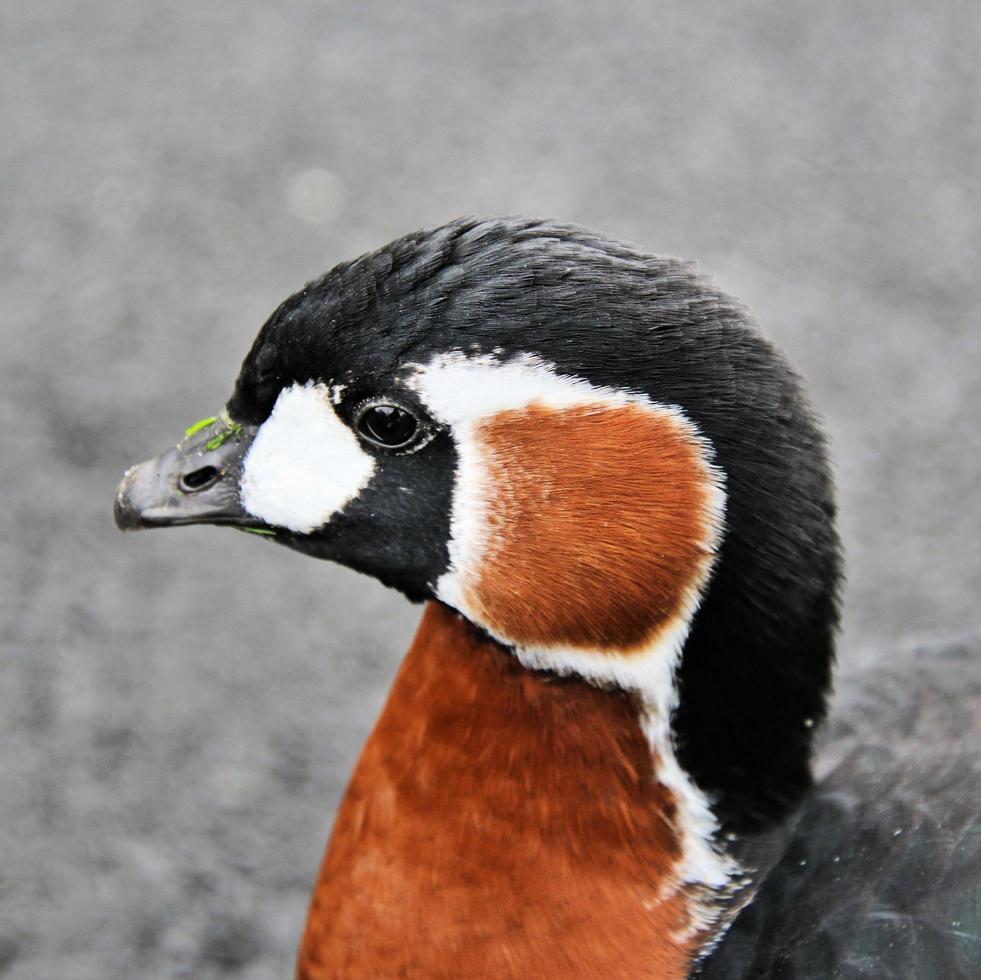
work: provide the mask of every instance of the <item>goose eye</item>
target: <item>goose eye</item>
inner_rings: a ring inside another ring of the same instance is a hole
[[[390,449],[406,447],[414,438],[419,428],[416,418],[406,410],[391,404],[377,404],[365,408],[357,419],[357,427],[362,436],[371,442]]]

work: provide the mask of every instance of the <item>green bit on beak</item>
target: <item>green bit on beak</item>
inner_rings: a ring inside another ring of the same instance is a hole
[[[237,529],[247,533],[263,536],[275,536],[276,532],[271,529],[257,528],[241,526],[237,528]]]
[[[221,414],[220,419],[225,428],[220,431],[211,439],[206,443],[204,448],[208,451],[214,451],[224,444],[231,437],[239,434],[242,429],[242,425],[231,420],[227,413],[223,411]]]
[[[185,438],[189,438],[210,425],[217,421],[217,417],[207,417],[198,421],[185,430]]]

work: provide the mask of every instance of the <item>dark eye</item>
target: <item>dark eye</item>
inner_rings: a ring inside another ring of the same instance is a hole
[[[375,404],[364,409],[357,420],[357,427],[361,434],[370,441],[388,448],[403,448],[413,441],[419,428],[416,418],[406,410],[391,404]]]

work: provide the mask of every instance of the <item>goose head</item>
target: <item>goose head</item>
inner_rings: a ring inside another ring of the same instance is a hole
[[[824,713],[833,655],[839,558],[825,443],[796,375],[743,309],[684,262],[649,255],[575,227],[537,221],[465,219],[409,236],[328,272],[283,302],[259,331],[224,410],[189,429],[176,447],[127,471],[116,498],[116,520],[122,529],[205,523],[238,527],[295,550],[367,573],[415,600],[434,600],[456,611],[528,666],[628,691],[643,703],[652,740],[668,740],[722,829],[746,830],[788,812],[808,785],[811,738]]]

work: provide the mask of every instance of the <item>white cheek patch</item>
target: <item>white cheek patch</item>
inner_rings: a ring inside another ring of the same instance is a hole
[[[325,524],[359,494],[368,483],[376,468],[376,460],[363,450],[355,435],[335,414],[327,386],[320,384],[295,385],[281,392],[269,418],[260,428],[244,462],[240,500],[247,511],[264,522],[300,533],[308,533]]]

